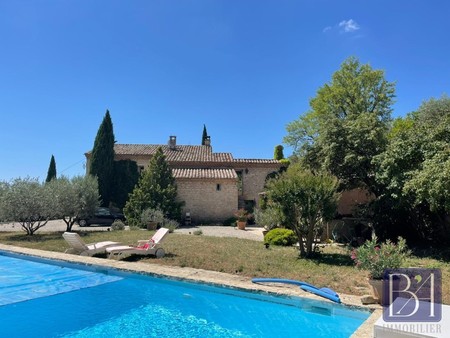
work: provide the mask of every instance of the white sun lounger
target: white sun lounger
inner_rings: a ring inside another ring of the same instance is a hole
[[[107,258],[116,259],[122,259],[128,257],[132,255],[153,255],[159,258],[163,257],[165,254],[165,250],[160,246],[165,237],[169,233],[169,229],[165,228],[160,228],[152,237],[150,240],[139,240],[137,246],[111,246],[106,248],[106,252],[109,254]]]
[[[66,253],[77,254],[84,256],[92,256],[96,254],[105,253],[108,246],[116,246],[120,244],[119,242],[105,241],[96,243],[86,244],[77,233],[68,232],[64,232],[63,237],[70,246],[70,248],[65,251]]]

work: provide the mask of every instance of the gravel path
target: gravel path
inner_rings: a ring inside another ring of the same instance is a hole
[[[227,237],[231,237],[242,238],[259,241],[263,241],[262,227],[250,226],[246,226],[246,230],[240,230],[236,227],[230,226],[195,226],[193,227],[183,227],[175,230],[175,233],[193,234],[197,230],[201,230],[203,235],[208,236]]]
[[[240,230],[232,226],[193,226],[191,227],[182,227],[175,230],[175,233],[186,234],[192,234],[197,230],[201,230],[203,235],[207,236],[228,237],[232,237],[241,238],[259,241],[263,241],[262,227],[252,226],[246,226],[246,230]],[[62,220],[55,220],[54,221],[50,221],[43,227],[36,232],[46,232],[65,231],[66,225]],[[71,228],[75,231],[109,231],[109,226],[95,226],[95,225],[84,227],[80,227],[77,223]],[[6,232],[7,231],[22,231],[21,227],[19,223],[2,223],[0,226],[0,231]]]

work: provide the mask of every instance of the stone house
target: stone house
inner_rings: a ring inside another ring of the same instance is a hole
[[[149,160],[159,147],[161,147],[176,181],[179,200],[185,202],[183,214],[189,213],[193,222],[219,222],[232,217],[238,208],[255,206],[258,202],[259,195],[264,189],[264,185],[267,175],[278,171],[283,166],[279,161],[271,159],[234,159],[231,153],[217,153],[213,152],[209,136],[206,140],[205,145],[178,145],[175,136],[171,136],[167,145],[135,144],[114,144],[115,160],[134,160],[141,171],[149,164]],[[86,154],[88,169],[91,151]]]

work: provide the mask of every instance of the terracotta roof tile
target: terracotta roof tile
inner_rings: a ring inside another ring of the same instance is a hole
[[[168,162],[232,162],[233,160],[231,153],[213,153],[211,147],[205,146],[177,145],[175,149],[172,149],[167,145],[132,144],[114,144],[114,150],[117,155],[153,155],[160,146]]]
[[[272,159],[234,159],[233,162],[236,163],[243,163],[260,164],[280,164],[280,161]]]
[[[232,169],[194,169],[176,168],[172,170],[173,176],[177,179],[185,178],[186,179],[237,179],[237,173]]]

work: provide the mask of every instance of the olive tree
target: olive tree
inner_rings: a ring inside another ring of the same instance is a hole
[[[314,238],[323,227],[326,221],[332,218],[336,212],[337,202],[339,196],[337,192],[338,185],[338,181],[335,177],[325,173],[313,173],[304,169],[298,164],[294,164],[287,169],[279,178],[272,180],[268,183],[268,197],[272,203],[279,207],[283,214],[286,223],[285,226],[292,229],[297,235],[299,241],[300,257],[311,257],[314,253]]]
[[[54,216],[55,202],[49,185],[40,183],[37,179],[31,178],[19,178],[7,183],[3,183],[1,188],[2,192],[0,195],[1,200],[0,205],[2,218],[7,221],[18,222],[26,233],[31,236],[39,229],[46,225],[49,220]]]
[[[52,193],[54,201],[54,212],[56,217],[63,220],[66,225],[66,231],[71,231],[73,226],[78,218],[82,218],[94,214],[95,210],[99,205],[99,200],[98,183],[96,178],[90,175],[84,176],[76,176],[70,179],[65,177],[53,180],[48,183],[49,188]]]

